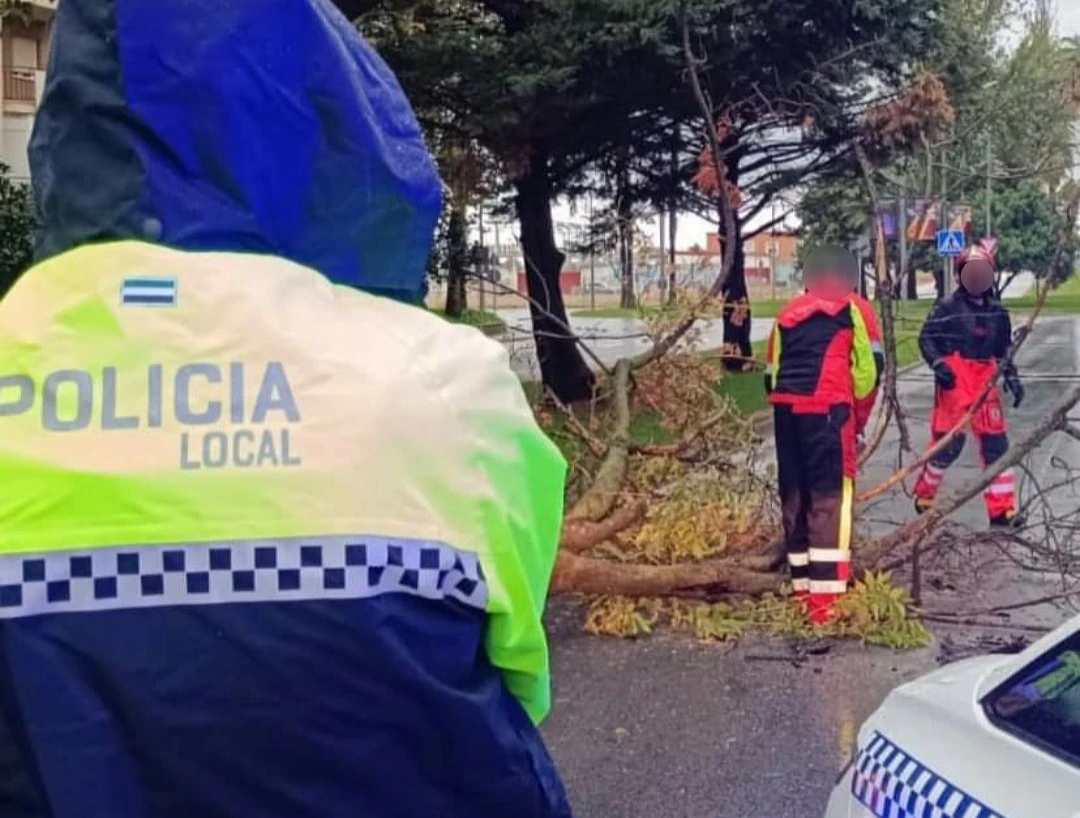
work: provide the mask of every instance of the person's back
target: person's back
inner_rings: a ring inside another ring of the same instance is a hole
[[[825,624],[835,618],[835,601],[846,592],[850,574],[852,516],[858,444],[871,410],[878,375],[872,333],[865,315],[868,310],[851,296],[856,274],[854,258],[842,248],[816,248],[807,258],[803,271],[809,290],[788,302],[780,312],[767,344],[766,388],[773,406],[779,489],[787,555],[795,598],[804,602],[812,623]]]
[[[535,726],[550,706],[547,651],[540,619],[558,537],[565,463],[536,425],[501,346],[419,310],[332,283],[319,272],[388,290],[418,290],[425,245],[407,245],[432,225],[438,205],[437,180],[428,165],[386,166],[387,156],[423,149],[414,122],[393,122],[383,132],[387,154],[342,160],[340,167],[382,174],[381,190],[354,189],[362,207],[391,207],[351,233],[339,233],[354,202],[310,195],[347,180],[315,174],[287,197],[259,202],[249,235],[234,232],[250,202],[235,188],[218,223],[193,207],[192,172],[222,159],[200,142],[174,199],[140,141],[158,120],[173,128],[203,125],[211,142],[218,123],[182,123],[175,98],[143,98],[143,129],[129,131],[149,193],[134,213],[124,211],[134,173],[104,191],[69,175],[71,156],[47,152],[54,134],[92,146],[95,121],[89,112],[84,134],[64,128],[65,98],[85,61],[69,37],[119,25],[143,3],[117,0],[118,22],[98,17],[92,0],[67,0],[60,6],[53,74],[35,141],[46,260],[24,275],[0,304],[0,718],[0,813],[6,818],[339,818],[425,815],[468,818],[507,815],[564,818],[570,814],[561,784]],[[317,0],[290,0],[274,10],[295,17],[281,36],[306,38],[324,22],[340,35],[344,25]],[[332,93],[319,98],[324,119],[300,120],[344,139],[352,122],[332,122]],[[162,243],[133,242],[134,226],[157,220]],[[161,2],[157,23],[192,12],[192,2]],[[259,20],[256,4],[233,3],[230,25]],[[369,104],[372,117],[394,89],[385,76]],[[288,223],[274,207],[296,207],[296,198],[314,208]],[[350,245],[360,252],[368,266],[348,268]],[[215,223],[229,226],[213,253]],[[184,144],[173,141],[170,159],[179,161]],[[247,47],[276,48],[272,36]],[[93,236],[94,211],[106,226]]]

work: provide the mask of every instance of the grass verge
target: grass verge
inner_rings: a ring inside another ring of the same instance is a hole
[[[476,327],[489,336],[497,336],[506,331],[507,325],[498,315],[489,312],[471,309],[466,309],[460,316],[454,317],[447,316],[443,310],[431,310],[452,323]]]

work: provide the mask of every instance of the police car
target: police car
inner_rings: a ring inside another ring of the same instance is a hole
[[[977,657],[947,666],[893,691],[861,729],[855,752],[830,798],[825,818],[1080,818],[1080,621],[1078,617],[1018,655]]]

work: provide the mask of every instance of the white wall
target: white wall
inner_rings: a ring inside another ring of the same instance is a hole
[[[27,152],[33,117],[25,115],[8,114],[2,116],[2,140],[0,140],[0,157],[10,168],[10,174],[11,178],[29,182],[30,173]]]

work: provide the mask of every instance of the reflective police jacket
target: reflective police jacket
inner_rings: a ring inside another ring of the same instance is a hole
[[[540,619],[560,529],[565,461],[537,426],[501,345],[414,308],[332,284],[306,267],[276,258],[232,253],[187,253],[134,241],[89,246],[55,257],[28,272],[0,304],[0,814],[7,818],[206,818],[569,815],[561,786],[535,727],[549,707],[548,654]]]
[[[875,349],[861,307],[850,299],[839,301],[826,300],[808,292],[795,298],[781,310],[767,344],[766,387],[772,403],[792,406],[796,412],[825,413],[836,404],[849,404],[861,408],[856,417],[857,432],[865,427],[872,404],[866,406],[877,385],[878,367],[875,361]]]

